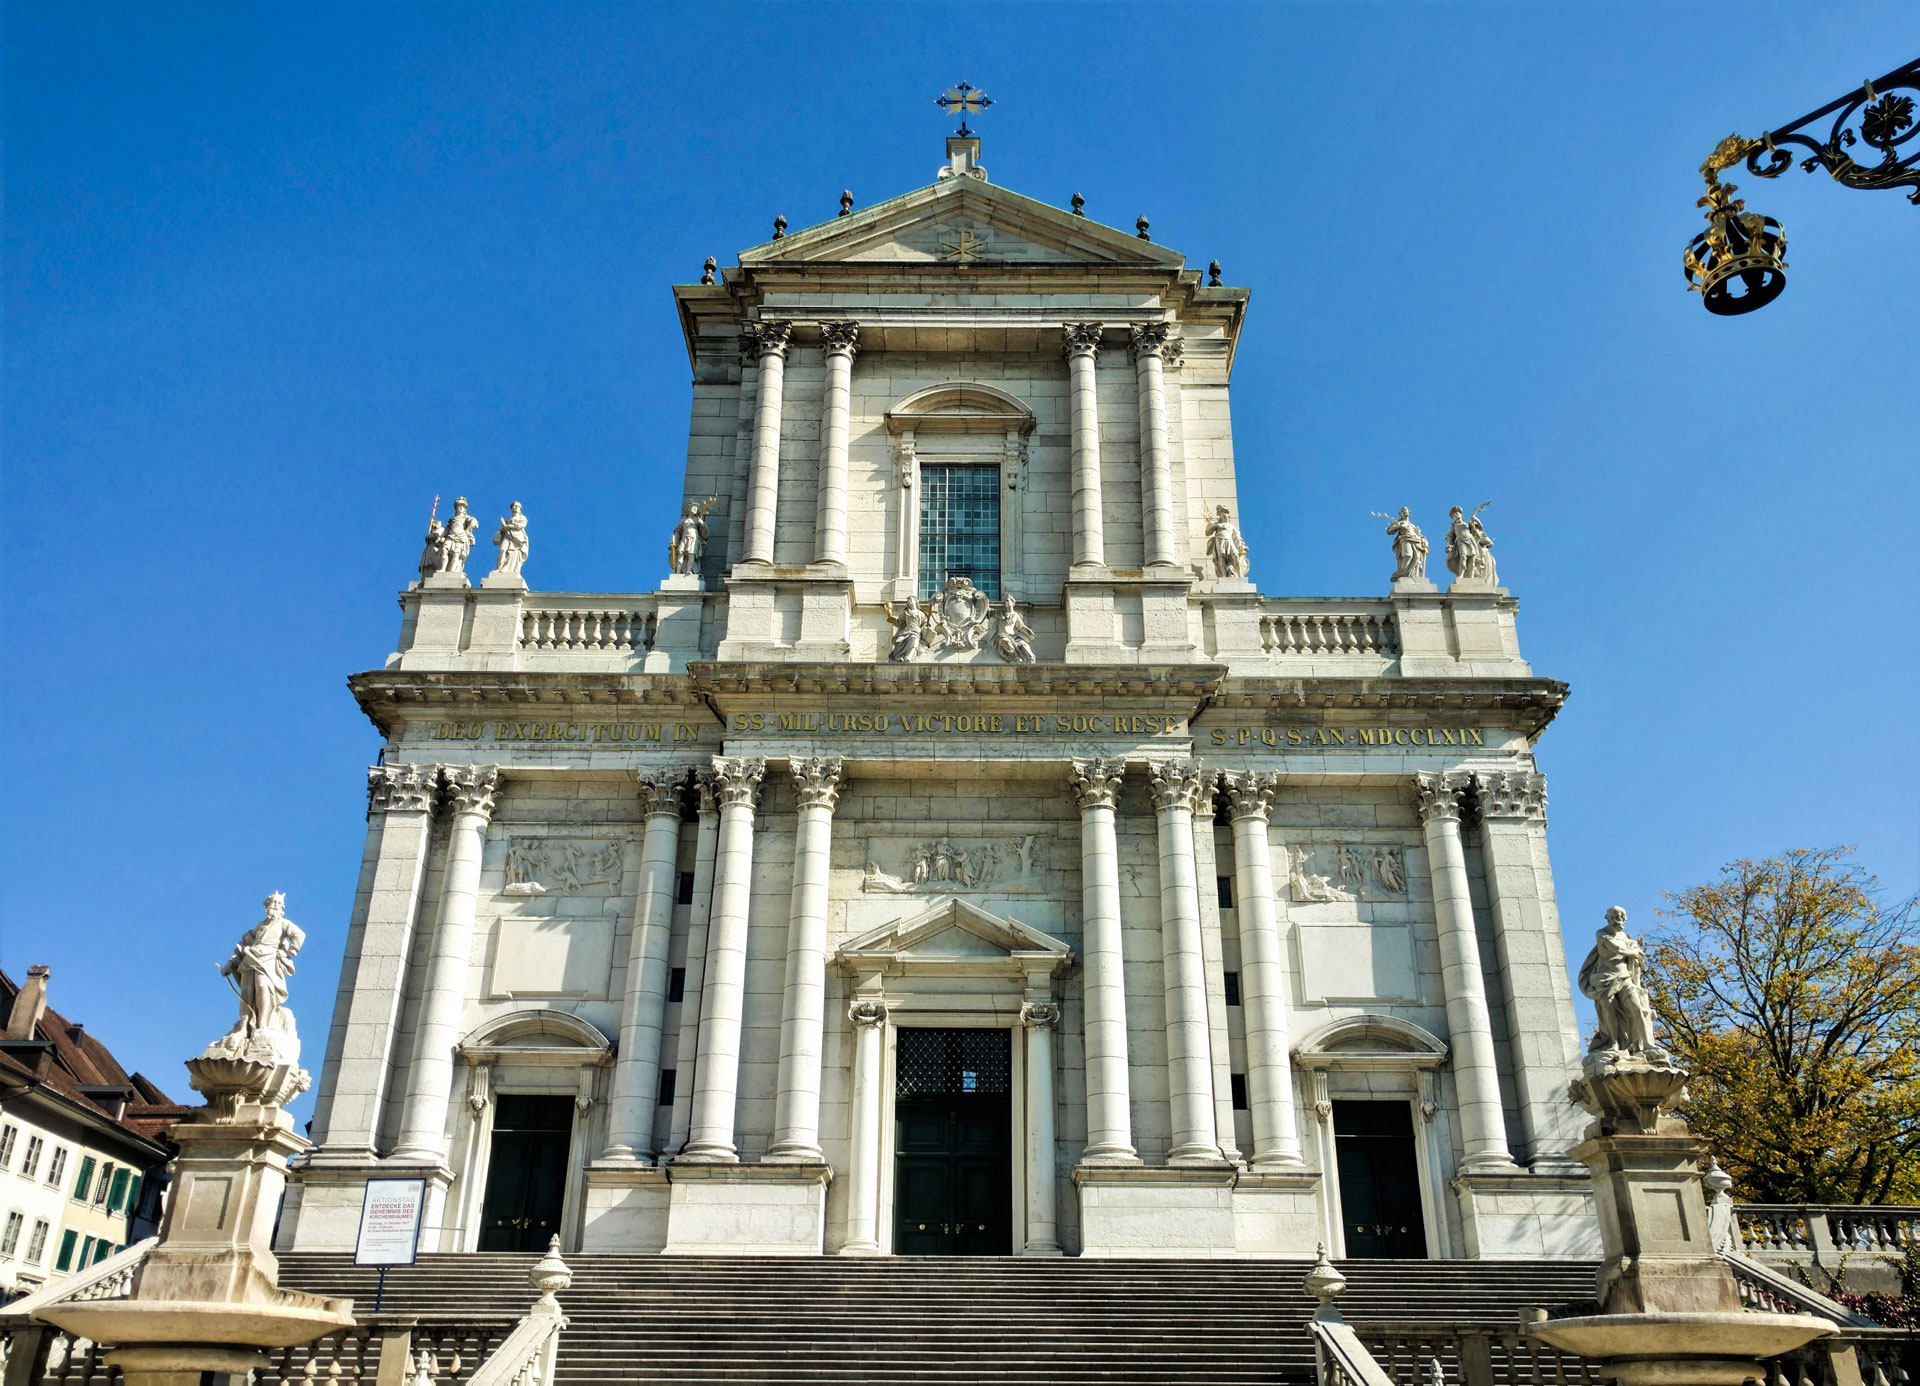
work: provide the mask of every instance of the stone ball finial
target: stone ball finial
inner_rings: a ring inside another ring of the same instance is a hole
[[[850,190],[843,190],[839,202],[840,209],[838,215],[842,217],[848,217],[853,209],[854,198]]]
[[[715,257],[710,256],[705,259],[703,266],[703,273],[699,283],[710,286],[716,283],[716,277],[717,261]]]
[[[1222,286],[1221,276],[1222,270],[1219,260],[1215,259],[1208,264],[1208,276],[1207,286],[1212,287]]]
[[[784,215],[777,215],[774,222],[773,239],[781,239],[786,236],[788,223]]]
[[[1150,241],[1149,228],[1150,224],[1148,218],[1143,215],[1136,219],[1136,233],[1138,238],[1144,241]]]
[[[1070,197],[1070,207],[1073,215],[1084,217],[1085,198],[1076,190]]]

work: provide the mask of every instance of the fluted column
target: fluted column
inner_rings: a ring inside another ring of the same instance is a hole
[[[859,326],[850,321],[821,323],[825,353],[825,382],[823,408],[820,480],[816,514],[816,561],[845,564],[847,555],[847,484],[850,417],[851,365],[858,346]]]
[[[467,992],[483,845],[499,784],[498,766],[444,768],[442,778],[452,821],[443,884],[421,1008],[395,1158],[445,1162],[448,1152],[446,1123]]]
[[[711,765],[721,809],[700,1032],[699,1057],[688,1142],[679,1159],[706,1162],[737,1162],[735,1131],[746,956],[753,863],[754,812],[765,767],[764,759],[714,757]]]
[[[712,769],[703,767],[694,777],[698,808],[698,824],[681,1009],[676,1049],[677,1085],[667,1150],[676,1151],[683,1147],[689,1134],[693,1091],[698,1065],[698,1038],[718,841],[719,811]]]
[[[1454,1074],[1462,1127],[1464,1172],[1511,1169],[1486,990],[1473,917],[1460,830],[1461,797],[1470,779],[1462,773],[1421,773],[1416,776],[1416,802],[1423,826],[1433,891]]]
[[[437,766],[401,764],[369,768],[368,840],[363,859],[364,898],[348,938],[313,1125],[313,1142],[333,1153],[371,1157],[393,1067],[393,1050],[425,872],[438,779]]]
[[[668,976],[668,955],[685,771],[655,769],[638,773],[644,823],[639,883],[630,933],[618,1052],[609,1107],[608,1142],[602,1160],[629,1162],[650,1160],[659,1086]]]
[[[792,330],[789,322],[761,322],[753,338],[759,378],[747,503],[743,561],[772,564],[774,556],[775,528],[779,486],[784,367]]]
[[[1149,769],[1157,823],[1163,946],[1163,969],[1173,1146],[1168,1155],[1171,1164],[1216,1162],[1222,1159],[1217,1137],[1193,836],[1193,813],[1207,782],[1200,761],[1155,762]]]
[[[1173,564],[1176,560],[1174,540],[1174,498],[1163,373],[1163,356],[1170,325],[1163,322],[1135,325],[1130,332],[1130,352],[1136,368],[1144,533],[1144,561],[1147,566]]]
[[[791,764],[799,805],[791,901],[773,1142],[766,1158],[777,1161],[818,1162],[824,1159],[819,1142],[831,821],[842,784],[842,761],[837,757],[795,759]]]
[[[1278,925],[1268,826],[1279,777],[1276,773],[1227,772],[1222,778],[1231,803],[1235,869],[1235,908],[1239,927],[1241,987],[1246,1029],[1248,1099],[1254,1140],[1253,1166],[1301,1164],[1289,1046],[1284,955]]]
[[[1064,349],[1069,368],[1070,435],[1074,517],[1073,564],[1100,567],[1105,565],[1098,410],[1095,375],[1102,323],[1077,323],[1064,326]]]
[[[1051,999],[1024,1003],[1021,1016],[1026,1038],[1026,1167],[1027,1207],[1025,1255],[1062,1255],[1058,1239],[1056,1126],[1053,1036],[1061,1011]]]
[[[1125,767],[1121,761],[1074,760],[1068,775],[1081,811],[1083,913],[1082,928],[1084,1028],[1088,1139],[1081,1161],[1098,1164],[1139,1164],[1131,1133],[1127,1024],[1114,810]]]
[[[882,1095],[881,1084],[883,1041],[889,1007],[878,999],[857,999],[849,1005],[848,1018],[853,1028],[854,1046],[850,1122],[850,1152],[847,1173],[848,1235],[842,1247],[842,1255],[878,1254]]]

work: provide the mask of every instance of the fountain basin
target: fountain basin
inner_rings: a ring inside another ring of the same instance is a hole
[[[1813,1316],[1744,1312],[1674,1313],[1616,1314],[1544,1321],[1530,1329],[1530,1335],[1564,1351],[1598,1361],[1604,1375],[1626,1386],[1736,1386],[1761,1376],[1757,1363],[1838,1331],[1832,1322]]]
[[[37,1316],[64,1330],[108,1346],[145,1346],[203,1344],[272,1348],[292,1347],[354,1324],[351,1300],[328,1299],[312,1305],[128,1299],[75,1302],[51,1307]]]

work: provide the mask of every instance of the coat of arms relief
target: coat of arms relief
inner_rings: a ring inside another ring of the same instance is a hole
[[[1404,900],[1407,896],[1407,880],[1403,849],[1391,845],[1343,843],[1323,844],[1293,843],[1286,847],[1290,896],[1297,903],[1323,903],[1366,899],[1383,900]]]
[[[901,874],[887,873],[871,855],[865,864],[861,889],[866,892],[903,894],[1006,893],[1035,893],[1041,889],[1043,847],[1033,833],[992,839],[946,837],[879,851],[891,859],[897,850]]]

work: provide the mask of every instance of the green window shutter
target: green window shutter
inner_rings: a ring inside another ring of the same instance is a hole
[[[129,1169],[123,1166],[114,1172],[107,1201],[107,1210],[109,1214],[118,1214],[124,1205],[131,1173]]]
[[[126,1202],[126,1211],[130,1221],[136,1214],[139,1207],[142,1184],[142,1177],[138,1175],[133,1175],[130,1180]]]
[[[70,1229],[65,1231],[62,1237],[56,1267],[58,1271],[65,1272],[71,1270],[79,1233]]]
[[[94,1264],[102,1261],[114,1252],[114,1246],[110,1241],[103,1239],[96,1244],[93,1257]]]
[[[96,1164],[94,1157],[86,1155],[81,1161],[72,1196],[75,1201],[86,1201],[90,1192]]]

